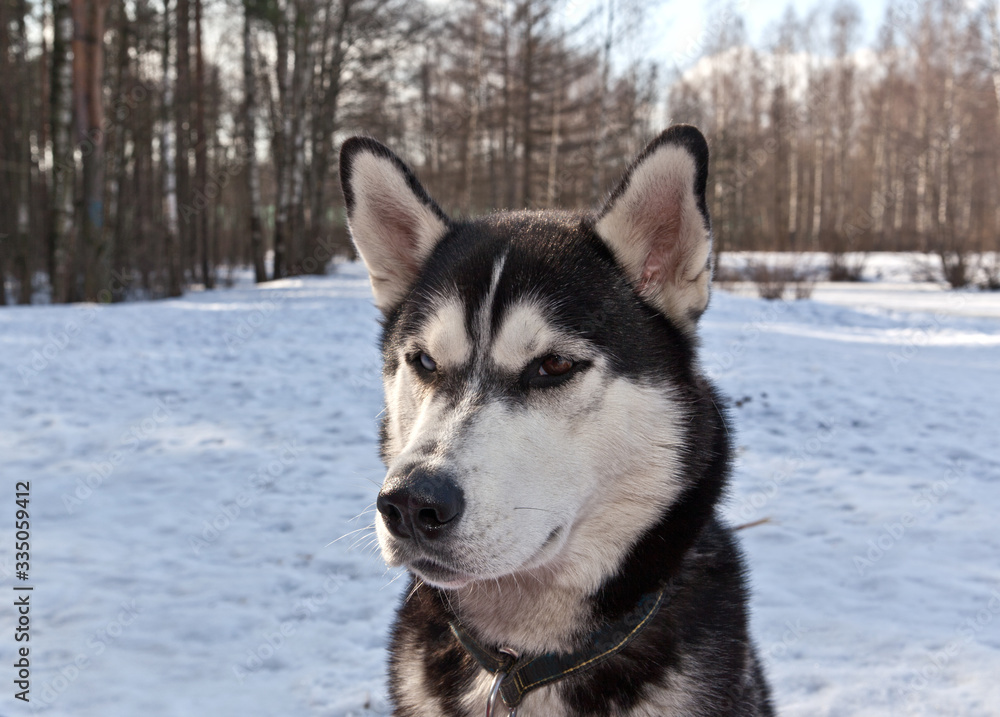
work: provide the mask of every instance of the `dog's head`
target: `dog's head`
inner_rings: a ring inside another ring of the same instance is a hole
[[[601,210],[589,215],[547,212],[503,212],[468,221],[452,221],[429,196],[406,165],[386,147],[369,138],[351,138],[341,149],[341,177],[353,240],[369,271],[376,303],[384,316],[383,348],[386,404],[382,428],[382,451],[388,470],[377,504],[376,528],[383,555],[390,565],[404,565],[431,584],[448,588],[538,569],[594,585],[615,571],[621,556],[685,489],[683,445],[692,397],[695,324],[709,301],[711,233],[705,198],[709,148],[695,127],[676,126],[665,131],[639,155]]]

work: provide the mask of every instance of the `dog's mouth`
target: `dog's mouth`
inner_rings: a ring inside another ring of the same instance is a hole
[[[474,580],[474,576],[454,569],[432,560],[425,558],[420,558],[409,563],[408,568],[424,581],[441,588],[459,588]]]
[[[424,557],[405,562],[408,569],[426,582],[440,588],[453,589],[461,588],[469,583],[482,578],[451,567],[429,558]],[[519,570],[525,568],[533,568],[548,561],[561,547],[565,531],[561,526],[553,530],[539,549]]]
[[[544,542],[535,554],[522,567],[529,568],[537,567],[546,563],[559,553],[565,542],[567,531],[561,526],[552,530]]]

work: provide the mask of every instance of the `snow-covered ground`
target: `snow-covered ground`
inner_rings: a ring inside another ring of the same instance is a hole
[[[881,253],[845,254],[847,266],[860,266],[864,281],[856,282],[816,281],[812,286],[812,298],[820,302],[858,308],[862,310],[887,310],[911,313],[917,312],[1000,319],[1000,302],[994,292],[978,291],[951,291],[940,277],[940,264],[937,257],[920,253]],[[798,272],[817,277],[828,276],[829,255],[815,252],[797,253],[734,252],[723,255],[722,265],[725,272],[747,273],[748,265],[755,263],[770,267],[794,267]],[[983,281],[982,265],[993,266],[1000,262],[1000,258],[993,254],[971,257],[972,274],[975,284]],[[727,282],[726,290],[744,296],[758,296],[756,286],[750,281]],[[793,285],[787,288],[787,298],[794,296]],[[921,281],[914,281],[914,277],[921,277]]]
[[[384,652],[386,634],[404,579],[381,565],[366,529],[382,472],[376,449],[376,419],[381,403],[374,309],[361,267],[347,264],[332,275],[190,295],[179,300],[106,306],[33,307],[0,309],[0,454],[3,460],[0,506],[0,571],[6,586],[31,585],[31,706],[14,700],[15,618],[10,591],[0,612],[0,715],[42,714],[62,717],[348,715],[385,715]],[[934,301],[983,303],[983,312],[950,311],[909,301],[922,287],[886,284],[818,288],[811,301],[772,303],[717,291],[703,322],[705,368],[732,399],[739,463],[726,512],[734,523],[769,521],[741,532],[754,578],[754,631],[765,656],[782,716],[1000,715],[1000,401],[1000,294],[936,292]],[[31,579],[23,584],[14,577],[15,482],[30,481]]]

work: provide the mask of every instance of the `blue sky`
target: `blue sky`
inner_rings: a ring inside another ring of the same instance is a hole
[[[684,66],[687,58],[694,58],[698,46],[704,44],[717,17],[726,17],[726,6],[732,6],[744,19],[748,37],[752,44],[759,46],[766,42],[769,28],[777,24],[789,3],[793,5],[800,19],[820,3],[829,9],[834,3],[818,0],[792,0],[788,2],[776,2],[772,0],[735,0],[731,4],[725,0],[692,3],[688,0],[663,0],[654,6],[646,9],[641,30],[634,33],[636,41],[627,43],[621,48],[623,59],[630,60],[643,56],[666,62],[670,70],[675,63]],[[861,45],[869,45],[873,43],[884,16],[888,0],[855,0],[862,14]],[[596,0],[592,2],[569,2],[569,16],[580,16],[598,6],[606,7],[606,2]],[[615,8],[619,8],[626,4],[618,0]],[[615,22],[625,22],[624,16]]]

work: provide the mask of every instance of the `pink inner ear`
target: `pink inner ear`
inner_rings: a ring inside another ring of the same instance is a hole
[[[675,189],[669,188],[660,188],[661,190],[641,203],[636,203],[642,213],[636,219],[636,236],[649,238],[648,251],[641,271],[640,290],[644,292],[673,280],[682,260],[683,249],[680,245],[682,194]]]
[[[418,224],[419,220],[403,207],[387,202],[381,219],[385,236],[385,244],[390,247],[393,254],[399,262],[404,265],[408,273],[413,274],[420,268],[420,262],[418,240]]]

